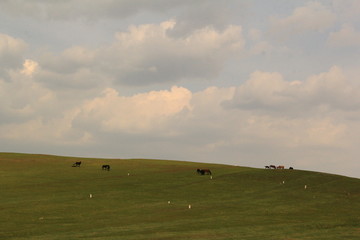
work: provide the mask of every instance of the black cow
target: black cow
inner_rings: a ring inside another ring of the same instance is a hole
[[[76,162],[71,166],[74,167],[80,167],[81,163],[81,161],[77,162]]]
[[[102,170],[105,170],[110,171],[110,165],[102,165]]]

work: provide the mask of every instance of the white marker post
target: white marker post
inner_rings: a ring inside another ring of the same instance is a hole
[[[191,209],[192,208],[190,204],[189,204],[188,208]]]
[[[306,186],[305,184],[304,189],[307,189],[307,185]]]
[[[91,195],[90,193],[89,198],[92,198],[92,194]]]

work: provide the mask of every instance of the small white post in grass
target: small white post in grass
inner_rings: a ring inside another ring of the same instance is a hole
[[[92,194],[91,195],[90,193],[89,198],[92,198]]]
[[[212,175],[211,174],[210,179],[213,179]]]
[[[285,181],[281,182],[284,184],[285,184]]]
[[[172,202],[168,201],[168,205],[169,204]]]
[[[191,209],[191,205],[189,204],[188,208]]]
[[[130,173],[126,174],[129,176],[130,176]]]
[[[304,189],[307,189],[307,185],[306,186],[305,184]]]

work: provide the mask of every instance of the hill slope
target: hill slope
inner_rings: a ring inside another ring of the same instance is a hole
[[[293,170],[267,170],[211,164],[157,160],[135,159],[94,159],[7,153],[0,153],[0,190],[0,239],[137,239],[228,239],[360,239],[360,179],[351,178],[321,173]],[[196,174],[196,168],[210,168],[213,173],[213,179],[206,175],[202,176]],[[102,163],[111,165],[111,171],[101,170]],[[82,161],[81,167],[70,167],[76,161]]]

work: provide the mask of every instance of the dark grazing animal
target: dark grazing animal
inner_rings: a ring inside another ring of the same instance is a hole
[[[276,166],[274,165],[270,165],[270,169],[276,169]]]
[[[110,171],[110,165],[102,165],[102,170],[105,170]]]
[[[265,166],[265,169],[270,169],[270,166]]]
[[[81,161],[77,162],[76,162],[71,166],[74,167],[80,167],[81,163]]]
[[[201,175],[212,175],[211,171],[208,169],[197,169],[197,173]]]
[[[293,167],[289,167],[290,170],[293,170]]]

